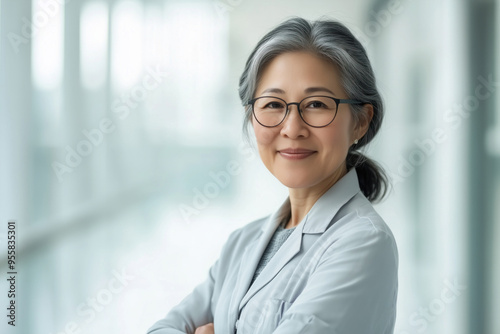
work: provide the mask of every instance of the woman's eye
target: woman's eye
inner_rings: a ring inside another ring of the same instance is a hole
[[[307,106],[307,108],[321,108],[325,106],[322,102],[318,101],[312,101],[314,102],[310,102]]]
[[[266,105],[266,108],[277,109],[281,108],[283,107],[281,103],[275,102],[271,102]]]

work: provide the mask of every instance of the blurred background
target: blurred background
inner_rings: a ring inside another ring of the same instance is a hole
[[[243,110],[237,94],[238,80],[250,51],[267,31],[292,15],[315,19],[325,15],[345,23],[367,48],[386,104],[386,116],[381,132],[366,152],[385,167],[394,184],[386,201],[374,206],[396,235],[400,256],[397,334],[436,333],[465,334],[500,333],[500,245],[500,150],[499,73],[500,5],[495,0],[371,0],[363,1],[317,0],[203,0],[0,0],[0,258],[1,332],[30,334],[93,333],[142,333],[204,280],[230,232],[277,209],[287,196],[287,189],[272,177],[242,137]],[[7,222],[16,221],[16,328],[7,324],[8,291]]]

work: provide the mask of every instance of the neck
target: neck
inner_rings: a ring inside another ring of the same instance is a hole
[[[298,225],[321,196],[325,193],[340,179],[347,173],[347,170],[345,164],[334,173],[329,178],[318,184],[308,188],[289,188],[289,196],[291,208],[291,216],[288,222],[285,226],[285,228],[292,228]]]

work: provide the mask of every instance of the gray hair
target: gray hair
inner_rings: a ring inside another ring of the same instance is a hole
[[[324,19],[310,22],[302,18],[293,17],[280,24],[263,37],[249,56],[239,82],[239,95],[242,103],[245,108],[245,116],[243,126],[245,137],[248,141],[248,129],[252,116],[252,111],[248,101],[255,97],[255,93],[263,68],[275,57],[286,52],[301,51],[308,51],[332,62],[339,70],[343,87],[349,98],[362,101],[373,106],[373,117],[369,125],[369,129],[363,137],[359,139],[357,144],[351,146],[346,159],[347,168],[356,167],[361,190],[371,202],[380,200],[385,196],[388,184],[388,179],[383,169],[375,162],[367,157],[357,150],[371,142],[379,130],[383,119],[383,101],[377,89],[375,77],[370,62],[363,46],[343,24],[332,20]],[[354,121],[358,124],[362,117],[367,117],[363,105],[354,105],[349,105]]]

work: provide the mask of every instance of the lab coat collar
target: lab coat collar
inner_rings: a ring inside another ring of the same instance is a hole
[[[318,233],[324,233],[335,215],[343,205],[349,201],[355,195],[360,191],[358,178],[355,168],[351,168],[348,172],[320,197],[298,225],[296,228],[302,230],[302,233],[307,233],[311,234]],[[266,223],[261,226],[262,232],[274,231],[290,211],[290,201],[288,196],[279,209],[272,214]]]

